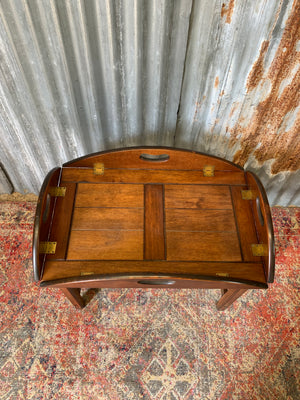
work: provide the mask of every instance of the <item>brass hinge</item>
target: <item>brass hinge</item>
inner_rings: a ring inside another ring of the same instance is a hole
[[[203,175],[206,177],[210,177],[214,176],[214,174],[215,166],[211,165],[207,165],[203,167]]]
[[[93,168],[94,166],[94,174],[97,175],[103,175],[104,173],[104,164],[102,163],[94,163]]]
[[[66,192],[66,187],[50,187],[48,191],[49,194],[53,197],[64,197]]]
[[[48,254],[55,254],[57,242],[50,242],[46,241],[44,242],[40,242],[39,247],[39,253]]]
[[[223,277],[229,277],[229,274],[227,273],[216,273],[216,276]]]
[[[262,256],[267,256],[268,254],[268,246],[265,244],[253,244],[251,245],[252,251],[253,256],[261,257]]]
[[[241,190],[242,199],[245,200],[250,200],[254,199],[255,195],[254,195],[253,191],[249,190]]]

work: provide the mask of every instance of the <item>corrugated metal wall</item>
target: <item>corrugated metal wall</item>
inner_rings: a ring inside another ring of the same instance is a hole
[[[1,56],[0,113],[1,124],[0,161],[16,191],[38,192],[45,174],[53,167],[85,154],[106,149],[139,145],[163,145],[187,148],[226,158],[256,172],[262,179],[272,204],[300,205],[300,139],[299,135],[300,107],[299,63],[300,47],[300,1],[234,0],[114,0],[0,0],[0,52]],[[7,179],[0,173],[0,189],[8,191]]]

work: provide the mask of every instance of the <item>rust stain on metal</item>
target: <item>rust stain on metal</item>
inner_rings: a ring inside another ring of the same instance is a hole
[[[229,117],[230,119],[232,118],[234,114],[237,110],[240,105],[239,103],[235,102],[234,102],[230,111]]]
[[[200,115],[201,109],[202,106],[206,98],[206,96],[203,96],[202,100],[200,101],[196,101],[195,106],[195,111],[193,120],[196,121],[198,121],[198,115]]]
[[[219,79],[218,75],[215,79],[214,87],[217,88],[219,85]]]
[[[202,102],[198,102],[198,100],[195,104],[195,111],[193,120],[196,121],[198,120],[198,115],[200,112],[202,104]]]
[[[263,77],[264,67],[264,61],[265,55],[269,45],[269,41],[264,41],[261,46],[260,53],[258,58],[255,62],[251,71],[248,77],[247,83],[246,86],[248,90],[249,91],[250,91],[256,87],[262,78]]]
[[[231,23],[231,20],[234,8],[234,0],[229,0],[229,3],[227,7],[225,3],[222,4],[221,15],[222,19],[225,15],[226,16],[226,20],[225,22],[229,24]]]
[[[270,67],[268,71],[264,71],[264,60],[269,44],[268,42],[264,42],[261,48],[260,56],[254,65],[247,81],[247,87],[249,96],[259,83],[263,84],[268,80],[271,86],[267,96],[257,106],[250,123],[246,128],[241,123],[241,117],[231,135],[231,146],[240,141],[241,149],[235,154],[233,162],[243,166],[256,147],[254,155],[261,164],[268,160],[274,160],[271,167],[271,173],[276,174],[282,171],[295,171],[300,169],[300,138],[299,134],[300,126],[300,112],[293,116],[294,121],[288,121],[290,127],[287,131],[287,121],[300,104],[300,69],[298,68],[300,60],[300,52],[296,50],[300,35],[300,2],[295,0],[284,30],[282,38]],[[241,138],[237,139],[240,134]]]

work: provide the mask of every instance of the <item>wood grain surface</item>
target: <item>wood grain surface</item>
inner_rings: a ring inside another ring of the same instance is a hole
[[[240,240],[243,257],[244,261],[257,261],[257,257],[253,257],[251,245],[257,243],[258,243],[251,204],[251,201],[242,199],[242,187],[231,187],[233,201],[237,224]]]
[[[76,231],[72,230],[70,240],[67,259],[72,260],[142,260],[143,258],[143,231],[123,230],[105,230],[83,231]]]
[[[164,212],[163,189],[163,185],[145,185],[145,256],[145,260],[160,260],[165,259],[165,247],[164,224]]]
[[[215,210],[183,209],[165,209],[166,226],[166,230],[195,231],[226,231],[235,232],[236,228],[233,211],[228,209],[224,210]]]
[[[203,261],[242,261],[239,242],[236,233],[220,232],[191,232],[167,231],[167,260],[180,261],[178,260]]]
[[[193,185],[165,185],[165,208],[176,208],[187,209],[191,208],[196,209],[232,209],[232,205],[230,193],[228,186]]]
[[[118,149],[114,151],[104,152],[96,154],[92,154],[65,164],[64,167],[78,167],[76,168],[88,167],[93,168],[93,163],[103,163],[106,168],[120,168],[167,169],[185,170],[198,169],[203,169],[204,166],[209,165],[214,165],[216,170],[225,171],[242,171],[242,168],[226,160],[193,151],[170,148],[154,148],[140,147],[142,148]],[[140,158],[142,154],[158,155],[167,154],[170,158],[166,161],[146,161]]]
[[[244,172],[239,170],[235,171],[215,171],[215,175],[211,177],[204,177],[202,170],[165,170],[153,169],[151,165],[149,169],[121,169],[117,168],[113,169],[106,168],[103,175],[95,175],[92,168],[83,169],[71,168],[63,168],[62,173],[62,177],[64,181],[75,182],[83,181],[93,183],[103,183],[107,182],[120,183],[144,183],[165,184],[170,183],[175,184],[179,183],[186,184],[192,184],[241,185],[245,184]]]
[[[149,261],[119,261],[115,260],[109,261],[84,261],[49,261],[46,266],[43,281],[49,281],[59,279],[75,277],[84,277],[92,275],[112,276],[117,275],[124,275],[133,276],[137,275],[152,276],[168,275],[173,276],[177,275],[188,276],[215,276],[222,280],[222,275],[227,274],[228,278],[243,279],[264,283],[265,281],[263,266],[261,262],[251,263],[233,262],[185,262]]]
[[[116,208],[118,207],[110,208],[85,208],[81,207],[79,208],[75,208],[74,213],[72,227],[73,230],[93,230],[106,229],[135,230],[144,230],[144,208]]]
[[[75,206],[78,207],[130,207],[128,208],[144,207],[144,187],[140,184],[135,185],[129,184],[97,184],[79,183],[78,186]]]

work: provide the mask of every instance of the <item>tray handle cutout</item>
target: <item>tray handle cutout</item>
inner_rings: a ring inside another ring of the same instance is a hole
[[[264,217],[262,211],[260,201],[260,199],[257,195],[256,200],[256,210],[259,221],[262,226],[266,225],[265,224]]]
[[[174,280],[160,280],[151,279],[147,280],[139,280],[138,283],[142,285],[154,285],[152,286],[159,285],[170,286],[175,284],[177,282]]]
[[[50,212],[50,208],[51,198],[50,194],[48,193],[46,197],[46,202],[45,207],[42,218],[43,223],[46,223],[49,217]]]
[[[165,162],[169,160],[170,156],[167,154],[159,154],[157,155],[144,153],[140,155],[140,159],[144,161],[157,162]]]

